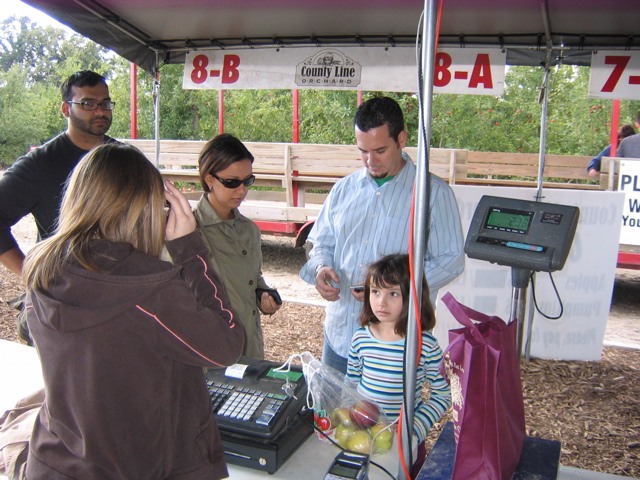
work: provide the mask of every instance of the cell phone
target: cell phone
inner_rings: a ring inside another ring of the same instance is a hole
[[[273,298],[278,305],[282,305],[282,300],[277,290],[272,288],[256,288],[256,295],[258,302],[260,302],[262,297],[262,293],[266,292]]]
[[[364,290],[364,285],[353,285],[349,287],[352,290],[357,293],[362,293]]]
[[[363,480],[367,478],[369,463],[369,455],[345,450],[338,454],[329,468],[324,478],[326,480]]]

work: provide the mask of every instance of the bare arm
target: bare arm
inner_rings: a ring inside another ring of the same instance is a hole
[[[0,264],[1,264],[10,271],[20,277],[22,276],[22,270],[24,258],[24,253],[17,247],[13,248],[0,255]]]

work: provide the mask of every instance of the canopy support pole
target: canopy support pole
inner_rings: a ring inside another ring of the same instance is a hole
[[[416,305],[421,305],[423,275],[425,253],[427,249],[429,217],[429,161],[431,133],[431,116],[433,101],[433,84],[437,38],[436,25],[438,6],[442,0],[425,0],[424,17],[422,27],[421,58],[416,59],[421,64],[422,82],[419,81],[420,111],[418,138],[418,151],[416,181],[414,188],[414,207],[412,253],[413,278],[416,289],[410,289],[407,336],[405,346],[405,375],[402,435],[402,449],[407,468],[411,473],[412,463],[412,442],[414,418],[416,377],[416,363],[422,339],[418,337]],[[405,470],[399,465],[398,480],[407,480]]]
[[[157,168],[159,167],[160,147],[160,77],[159,56],[156,52],[156,57],[155,76],[153,90],[154,112],[154,128],[155,150],[155,164]]]

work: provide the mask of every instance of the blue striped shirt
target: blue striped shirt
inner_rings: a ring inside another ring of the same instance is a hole
[[[308,238],[313,247],[309,254],[309,261],[301,268],[300,277],[308,283],[315,284],[316,268],[321,265],[333,267],[340,279],[340,300],[328,303],[324,327],[325,341],[340,356],[347,358],[351,339],[359,326],[358,319],[363,305],[350,294],[349,285],[363,284],[365,271],[368,265],[388,254],[408,252],[410,229],[410,213],[416,168],[410,158],[403,153],[406,163],[403,169],[391,180],[379,187],[365,168],[340,180],[331,190],[312,229]],[[435,304],[439,289],[460,275],[464,268],[463,234],[456,200],[452,190],[447,183],[435,175],[431,175],[430,216],[430,233],[424,267],[430,290],[431,301]]]
[[[383,408],[389,420],[393,421],[399,416],[403,401],[404,376],[403,371],[403,358],[405,347],[405,340],[387,342],[376,339],[366,326],[357,330],[353,338],[348,360],[347,379],[358,383],[358,390],[366,397],[375,401]],[[420,360],[416,375],[414,430],[420,442],[424,441],[431,427],[440,419],[451,403],[450,387],[439,371],[442,356],[442,352],[435,338],[429,333],[423,331]],[[429,387],[429,398],[425,402],[422,398],[422,390],[426,383]]]

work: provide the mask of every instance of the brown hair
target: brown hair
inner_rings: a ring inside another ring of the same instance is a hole
[[[198,160],[200,182],[205,193],[209,193],[210,189],[205,179],[207,175],[212,174],[227,168],[232,164],[236,162],[248,159],[253,163],[254,157],[240,140],[230,134],[220,134],[212,139],[203,147]]]
[[[403,302],[403,307],[400,320],[396,323],[395,333],[406,337],[407,331],[410,291],[410,279],[409,258],[408,254],[392,254],[384,257],[369,266],[365,274],[364,292],[365,296],[364,306],[360,318],[360,323],[362,327],[379,322],[372,310],[369,300],[371,286],[383,287],[400,286]],[[430,300],[428,285],[423,275],[422,284],[422,293],[420,315],[421,327],[424,332],[434,329],[436,323],[435,312]]]
[[[92,259],[91,240],[102,239],[131,244],[136,249],[158,257],[162,250],[165,236],[164,187],[160,173],[137,148],[119,143],[111,143],[96,147],[80,161],[69,178],[62,201],[58,225],[53,236],[41,242],[30,251],[25,261],[24,278],[28,289],[46,288],[59,272],[63,262],[72,257],[87,270],[100,271]]]

